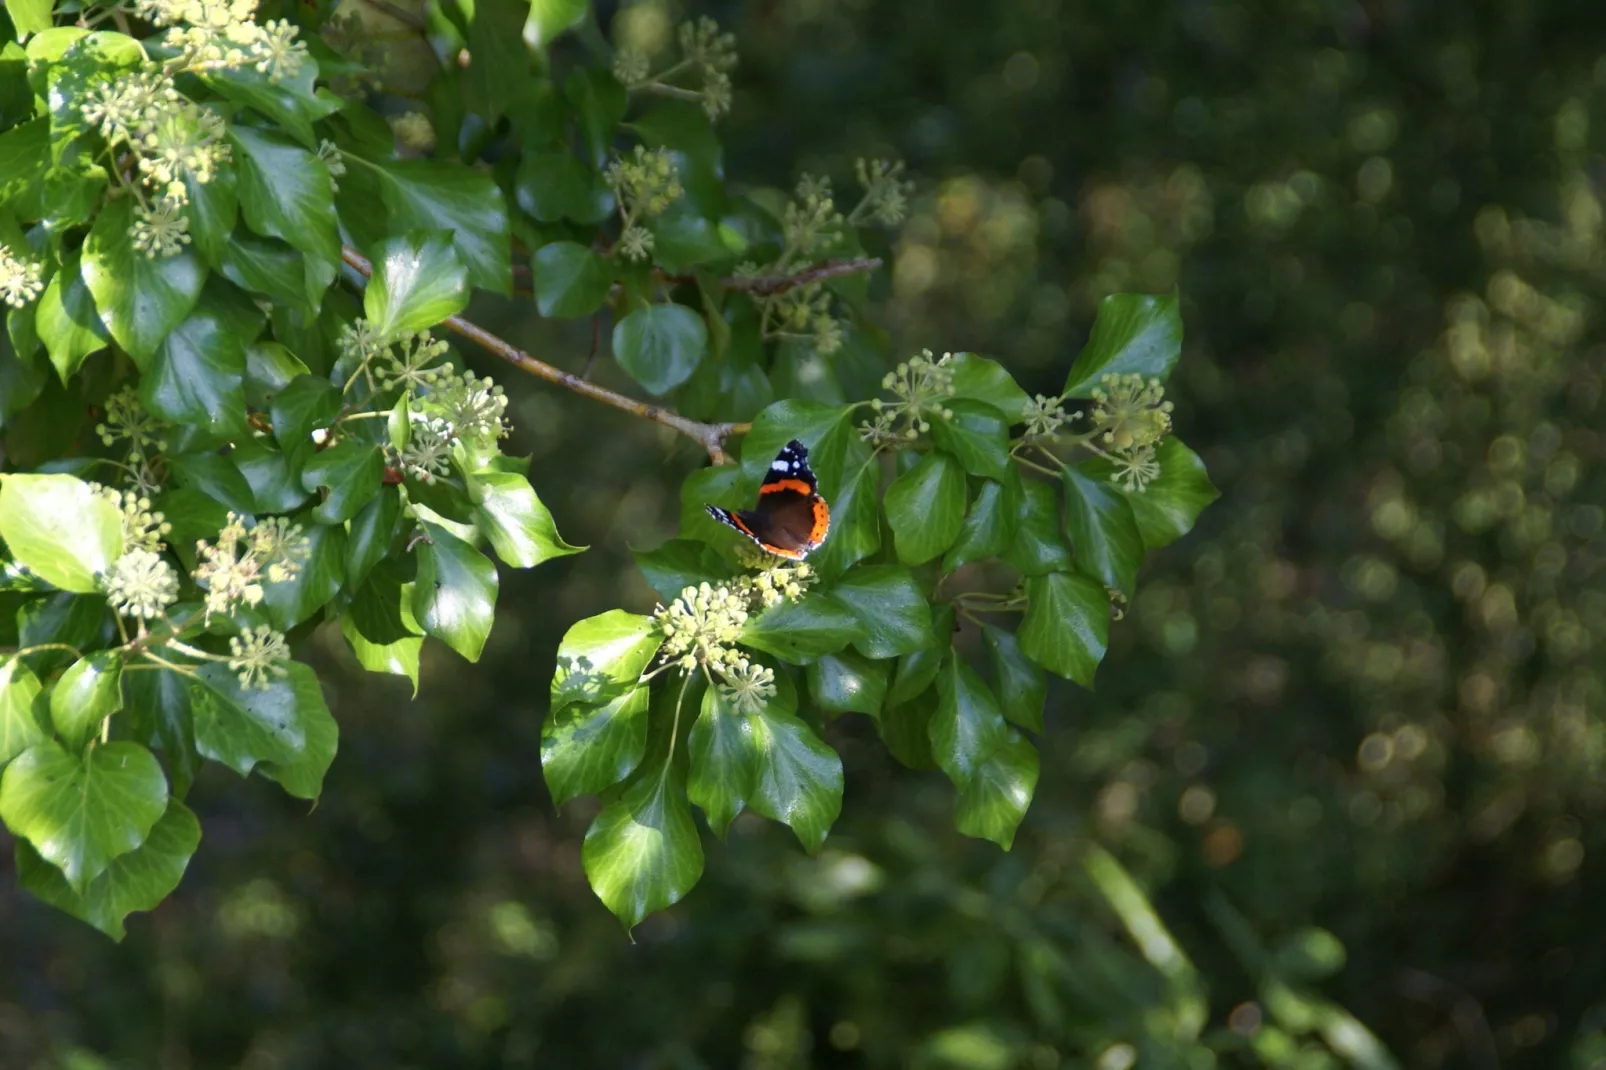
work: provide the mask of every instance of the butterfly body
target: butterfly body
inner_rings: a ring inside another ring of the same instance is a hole
[[[817,480],[809,464],[806,448],[798,440],[792,440],[779,452],[767,471],[756,505],[752,510],[730,510],[712,505],[705,506],[712,517],[743,534],[768,553],[793,560],[801,560],[822,544],[829,530],[829,507],[818,491]]]

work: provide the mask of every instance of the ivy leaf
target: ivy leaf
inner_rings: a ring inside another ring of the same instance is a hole
[[[530,9],[523,30],[524,41],[533,49],[543,49],[561,34],[577,26],[584,21],[589,0],[531,0]]]
[[[173,257],[151,259],[132,248],[133,199],[110,200],[98,214],[83,248],[81,271],[106,330],[142,370],[146,369],[159,344],[196,307],[207,274],[197,255],[188,249]]]
[[[860,565],[846,573],[832,591],[832,596],[851,611],[863,629],[863,636],[854,641],[855,648],[867,657],[875,659],[891,658],[935,645],[939,641],[933,634],[929,600],[909,569],[894,565]]]
[[[296,661],[284,664],[285,674],[271,678],[265,689],[244,687],[225,664],[212,662],[198,668],[189,687],[196,746],[201,756],[223,763],[243,777],[255,769],[280,783],[286,792],[298,798],[316,799],[337,747],[338,729],[326,706],[317,677],[309,666]]]
[[[364,312],[371,325],[386,337],[430,328],[465,309],[470,296],[467,269],[446,235],[439,232],[416,232],[407,236],[385,239],[372,250],[373,274],[364,293]]]
[[[379,446],[348,436],[333,446],[318,452],[304,466],[301,477],[303,488],[312,492],[327,488],[327,496],[313,509],[312,514],[321,524],[334,524],[349,520],[380,491],[385,470],[384,456]]]
[[[543,774],[554,804],[560,807],[577,796],[599,793],[629,776],[638,767],[646,751],[650,687],[637,687],[601,705],[571,704],[548,713],[542,732],[541,759]]]
[[[247,348],[246,357],[245,396],[249,406],[260,411],[267,411],[275,397],[297,377],[310,374],[310,369],[282,344],[270,341],[252,344]]]
[[[359,663],[365,670],[408,677],[413,686],[413,697],[417,696],[419,677],[419,660],[422,644],[421,635],[409,635],[387,643],[372,642],[362,634],[349,608],[341,620],[341,630]],[[404,591],[404,597],[400,607],[404,623],[410,628],[417,628]]]
[[[684,306],[676,304],[651,304],[636,309],[617,323],[613,332],[613,351],[621,367],[654,396],[662,396],[686,381],[708,353],[708,331],[702,316]]]
[[[507,211],[501,190],[490,175],[466,168],[455,162],[431,160],[411,160],[385,164],[379,171],[381,196],[392,232],[404,233],[416,230],[451,229],[454,247],[466,264],[472,285],[507,296],[512,295],[511,240]]]
[[[605,302],[614,279],[609,263],[590,249],[575,242],[559,241],[546,244],[536,251],[532,259],[533,280],[540,314],[546,318],[571,318],[591,315]]]
[[[824,545],[811,555],[810,562],[825,577],[838,576],[858,562],[876,553],[881,547],[881,529],[878,496],[881,474],[879,465],[863,463],[856,466],[836,490],[835,495],[829,499],[831,527]]]
[[[1089,340],[1073,364],[1063,394],[1068,397],[1089,398],[1104,376],[1133,374],[1166,381],[1181,353],[1182,326],[1177,292],[1166,295],[1113,294],[1101,300]]]
[[[666,542],[654,550],[633,553],[636,563],[648,585],[667,603],[679,597],[684,588],[706,582],[714,584],[730,579],[730,568],[715,550],[705,543],[688,539],[675,539]]]
[[[1097,666],[1106,651],[1110,617],[1108,596],[1099,582],[1084,576],[1056,572],[1028,579],[1026,586],[1029,605],[1016,637],[1022,651],[1040,666],[1091,689]]]
[[[395,538],[401,514],[400,492],[396,486],[382,486],[378,495],[360,510],[350,521],[346,552],[346,582],[353,587],[360,585],[377,563],[389,554],[391,545]]]
[[[331,426],[339,414],[342,401],[340,390],[323,377],[308,374],[295,378],[278,392],[272,403],[271,412],[274,434],[281,448],[293,462],[315,448],[310,436],[314,430]]]
[[[591,704],[606,703],[636,688],[639,678],[663,642],[657,623],[651,617],[612,610],[578,622],[569,629],[559,645],[551,688],[550,708],[556,712],[575,702]]]
[[[20,40],[49,29],[53,26],[52,18],[53,4],[52,0],[5,0],[5,6]]]
[[[1013,424],[1024,421],[1024,411],[1031,399],[1003,366],[996,361],[968,353],[959,353],[951,363],[952,373],[950,392],[956,398],[968,399],[987,404],[1000,412]]]
[[[934,444],[954,457],[971,474],[997,480],[1006,478],[1010,467],[1008,421],[1000,411],[991,405],[971,399],[955,398],[946,406],[952,417],[930,420],[930,433]]]
[[[49,700],[52,726],[70,751],[80,751],[105,719],[123,707],[121,656],[111,651],[97,651],[82,658],[66,670],[52,688]]]
[[[771,707],[752,717],[751,722],[756,747],[761,753],[761,773],[757,789],[747,803],[755,813],[788,825],[808,852],[818,851],[841,810],[843,774],[840,756],[797,716]]]
[[[617,127],[624,118],[628,105],[627,92],[609,71],[598,67],[574,71],[564,82],[564,93],[577,113],[581,137],[594,165],[601,168],[611,154]]]
[[[954,784],[963,789],[976,771],[1004,742],[1008,728],[997,702],[984,680],[957,653],[951,651],[937,676],[939,701],[929,726],[929,737],[933,756],[939,766]]]
[[[1020,477],[1018,473],[1012,471],[1006,499],[1013,498],[1015,510],[1015,534],[1002,553],[1002,560],[1024,575],[1032,576],[1070,569],[1071,558],[1062,534],[1059,503],[1052,489],[1048,484]]]
[[[888,487],[883,503],[899,561],[911,565],[921,564],[941,554],[952,545],[964,522],[967,489],[964,470],[956,460],[945,453],[934,451],[929,453]]]
[[[1094,576],[1107,586],[1119,588],[1130,595],[1144,554],[1144,543],[1131,507],[1113,485],[1090,476],[1073,466],[1066,466],[1061,473],[1066,499],[1066,524],[1078,570]]]
[[[0,765],[7,763],[27,749],[45,740],[47,736],[37,709],[41,688],[37,679],[20,658],[10,657],[0,664]]]
[[[193,174],[185,173],[184,180],[188,201],[182,213],[189,222],[189,234],[199,255],[214,270],[221,270],[226,244],[235,227],[238,212],[237,181],[232,164],[222,164],[214,169],[211,179],[205,183],[197,182]]]
[[[475,507],[475,523],[504,562],[519,568],[532,568],[550,559],[580,552],[587,548],[569,545],[558,533],[552,516],[524,476],[509,472],[482,472],[474,475],[473,480],[480,490],[481,496]]]
[[[124,920],[130,913],[152,910],[176,889],[200,841],[200,825],[192,812],[176,799],[169,799],[166,810],[137,848],[112,860],[103,872],[79,892],[75,891],[58,868],[43,859],[27,841],[18,841],[15,858],[18,882],[39,899],[93,926],[119,943],[125,936]]]
[[[1141,491],[1127,491],[1116,485],[1131,507],[1146,549],[1153,550],[1168,545],[1190,531],[1202,510],[1220,497],[1199,457],[1176,437],[1167,437],[1157,446],[1155,458],[1160,473]],[[1093,458],[1078,466],[1094,478],[1108,480],[1114,471],[1113,465],[1101,458]]]
[[[338,266],[341,250],[333,193],[327,167],[314,154],[280,136],[237,124],[230,126],[228,135],[237,168],[239,209],[248,227],[259,235],[281,239],[310,256]]]
[[[289,458],[282,451],[260,444],[255,438],[247,438],[238,443],[230,453],[229,458],[251,488],[255,514],[291,513],[300,509],[311,498],[291,469]]]
[[[958,537],[943,559],[942,571],[951,572],[965,565],[998,556],[1008,547],[1014,535],[1016,519],[1015,511],[1002,483],[983,479],[971,503]]]
[[[197,491],[231,511],[245,515],[251,514],[255,504],[255,496],[251,486],[231,459],[213,451],[174,455],[167,458],[169,468],[179,486]],[[222,524],[203,535],[214,538]],[[176,531],[179,522],[173,521]]]
[[[16,474],[0,475],[0,535],[15,560],[58,589],[84,594],[97,592],[97,579],[123,552],[123,537],[119,509],[83,481],[68,475]]]
[[[668,768],[643,770],[621,795],[601,811],[586,833],[582,849],[582,862],[593,891],[629,930],[649,914],[678,902],[698,882],[703,870],[703,852],[681,776]]]
[[[773,460],[783,446],[794,438],[801,441],[809,451],[811,466],[819,479],[820,493],[836,508],[842,487],[869,462],[870,453],[852,422],[854,407],[822,404],[806,400],[788,399],[771,405],[754,418],[752,428],[743,441],[741,471],[748,499],[740,504],[745,507],[753,500]]]
[[[864,626],[850,611],[828,596],[811,592],[800,600],[780,603],[748,618],[740,639],[742,644],[792,663],[800,663],[823,654],[834,653],[865,635]]]
[[[219,269],[224,278],[243,290],[262,296],[274,304],[296,309],[307,315],[315,315],[316,307],[310,303],[303,280],[305,259],[304,255],[278,239],[260,238],[241,230],[228,240],[223,249]]]
[[[81,760],[52,740],[44,740],[23,752],[7,766],[0,782],[0,819],[17,837],[27,840],[43,859],[60,870],[73,890],[81,893],[116,858],[140,847],[167,807],[168,787],[157,758],[145,747],[124,740],[96,746]]]
[[[515,183],[515,197],[521,209],[540,222],[553,224],[565,218],[584,225],[593,225],[607,218],[615,208],[615,195],[600,181],[596,172],[568,150],[526,152],[522,158]]]
[[[314,86],[320,71],[316,60],[304,59],[297,74],[272,82],[248,66],[241,69],[222,67],[209,70],[201,77],[211,88],[230,101],[254,109],[290,133],[308,149],[316,148],[319,141],[312,125],[340,109],[340,100],[327,93],[320,94]]]
[[[18,645],[23,648],[49,644],[62,644],[82,650],[108,644],[116,634],[112,615],[103,594],[79,595],[59,592],[46,598],[28,600],[16,613]],[[74,655],[56,650],[44,649],[27,656],[30,666],[39,676],[47,675],[71,663]],[[48,712],[41,708],[42,724],[48,726]]]
[[[421,526],[428,540],[417,547],[418,572],[414,588],[412,609],[425,634],[442,640],[470,662],[477,662],[494,622],[494,611],[499,583],[495,565],[471,545],[440,526],[424,521]]]
[[[194,427],[218,441],[248,436],[243,389],[246,350],[240,338],[232,332],[213,310],[203,305],[192,313],[163,339],[140,382],[140,400],[151,413],[172,423]]]
[[[1011,849],[1015,833],[1030,804],[1039,775],[1039,758],[1035,747],[1017,732],[1010,730],[1003,741],[986,760],[978,765],[960,793],[955,819],[956,829],[965,835],[990,840],[1005,850]]]
[[[711,830],[723,840],[730,823],[743,809],[759,787],[764,755],[759,748],[752,718],[735,710],[718,687],[709,687],[704,693],[699,716],[691,729],[688,739],[690,770],[687,787],[690,800],[702,809]]]
[[[1004,716],[1015,725],[1039,733],[1043,733],[1043,711],[1046,700],[1047,684],[1045,671],[1027,657],[1012,633],[985,624],[982,628],[982,637],[988,649],[993,668],[997,695]]]
[[[195,748],[194,731],[187,677],[171,670],[157,668],[127,674],[123,682],[127,708],[132,719],[131,734],[137,739],[154,740],[165,754],[173,796],[181,799],[187,794],[200,767],[200,757]]]
[[[77,371],[87,356],[104,348],[110,340],[110,335],[96,310],[94,300],[83,275],[79,252],[68,253],[41,295],[37,306],[36,329],[61,380],[65,384]]]
[[[281,631],[288,631],[321,611],[340,591],[345,572],[346,533],[340,526],[313,525],[303,530],[303,536],[307,541],[307,554],[293,578],[264,584],[262,607],[273,627]]]
[[[823,655],[808,665],[807,674],[809,690],[820,709],[828,713],[859,712],[872,717],[879,717],[886,697],[890,664],[884,661],[875,661],[853,651],[844,651],[837,654]]]

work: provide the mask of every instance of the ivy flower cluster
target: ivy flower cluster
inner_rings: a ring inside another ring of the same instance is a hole
[[[258,606],[264,595],[263,584],[284,582],[295,577],[308,553],[308,541],[298,525],[283,517],[268,518],[247,530],[242,518],[231,512],[224,527],[214,542],[198,541],[194,578],[207,592],[205,608],[207,618],[230,615],[237,606]]]
[[[675,664],[687,672],[703,665],[720,672],[736,668],[747,661],[735,645],[745,626],[748,616],[748,599],[728,585],[712,585],[705,582],[695,587],[688,586],[667,606],[659,605],[653,615],[664,637],[660,655],[665,664]]]
[[[819,575],[807,561],[792,561],[761,551],[754,547],[742,546],[737,551],[739,563],[754,571],[735,580],[735,589],[747,594],[750,600],[750,609],[759,610],[777,605],[784,601],[794,601],[818,581]]]
[[[414,389],[430,386],[451,375],[451,364],[436,365],[436,361],[449,350],[448,342],[434,339],[428,331],[386,334],[375,329],[367,319],[359,317],[343,327],[336,341],[340,366],[352,368],[343,387],[349,393],[360,377],[370,392],[399,388]]]
[[[284,635],[267,625],[258,625],[230,638],[229,642],[230,654],[227,663],[229,670],[236,673],[242,689],[269,690],[273,680],[288,674],[284,664],[290,660],[290,652]]]
[[[42,267],[36,262],[18,257],[6,246],[0,243],[0,299],[13,308],[21,309],[37,298],[44,288]]]
[[[849,221],[854,224],[869,223],[890,227],[901,224],[908,216],[908,197],[913,192],[914,184],[903,177],[904,165],[902,161],[870,160],[861,158],[855,162],[856,177],[864,192],[861,202],[851,213]]]
[[[489,445],[510,433],[504,416],[508,403],[503,388],[488,377],[476,377],[471,371],[453,375],[453,366],[449,363],[441,367],[442,373],[419,403],[421,414],[442,420],[451,437],[470,444]]]
[[[178,574],[159,553],[137,546],[125,551],[109,568],[104,579],[107,600],[113,610],[121,616],[135,618],[144,621],[160,617],[177,598],[179,585]]]
[[[637,50],[627,48],[619,50],[614,63],[614,75],[628,90],[649,92],[699,102],[711,121],[716,121],[730,110],[732,99],[731,73],[738,63],[735,35],[721,32],[714,19],[705,17],[680,24],[678,32],[681,59],[656,75],[652,74],[649,57]],[[672,80],[687,77],[701,84],[695,89],[675,84]]]
[[[253,20],[257,10],[256,0],[136,0],[135,9],[139,16],[169,31],[164,43],[178,50],[181,58],[168,64],[169,68],[193,72],[217,69],[253,69],[274,84],[299,74],[308,56],[306,44],[298,40],[298,28],[284,20],[270,20],[260,25]]]
[[[162,512],[154,510],[152,500],[136,490],[120,490],[91,483],[90,487],[118,508],[124,549],[137,548],[156,553],[166,549],[165,537],[173,528]]]
[[[452,449],[460,442],[452,432],[452,426],[444,419],[412,411],[409,415],[410,429],[405,447],[396,452],[397,465],[407,473],[427,483],[439,476],[446,476],[450,473]]]
[[[620,157],[611,162],[604,175],[605,182],[613,190],[618,201],[622,221],[618,249],[627,260],[640,261],[647,259],[653,249],[653,235],[641,222],[663,213],[684,193],[672,158],[667,149],[650,149],[637,145],[631,157]]]
[[[1023,411],[1023,421],[1025,425],[1025,437],[1029,442],[1052,438],[1068,422],[1081,417],[1080,413],[1067,414],[1063,407],[1063,398],[1046,396],[1039,394],[1026,404]]]
[[[952,398],[953,355],[947,352],[937,359],[929,349],[901,364],[882,379],[882,387],[894,395],[893,400],[873,399],[870,404],[876,416],[861,427],[861,435],[867,441],[878,446],[916,439],[920,433],[929,432],[931,419],[951,420],[953,412],[942,404]]]
[[[160,484],[151,469],[150,461],[152,456],[165,452],[168,446],[165,436],[166,425],[147,411],[139,399],[137,391],[133,386],[126,386],[106,399],[103,419],[96,426],[96,433],[104,445],[111,446],[123,440],[128,443],[126,459],[142,489],[153,489]]]
[[[1156,458],[1156,446],[1171,429],[1172,403],[1164,399],[1164,389],[1159,380],[1135,374],[1121,375],[1107,374],[1091,393],[1094,406],[1090,418],[1093,435],[1092,446],[1115,465],[1112,481],[1119,483],[1129,491],[1140,492],[1159,475],[1160,467]]]

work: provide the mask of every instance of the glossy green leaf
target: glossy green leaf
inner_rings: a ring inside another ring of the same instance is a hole
[[[564,82],[564,94],[578,114],[580,134],[593,164],[601,169],[613,152],[613,144],[619,124],[624,119],[628,104],[627,92],[608,70],[601,67],[575,70]]]
[[[876,553],[881,548],[881,530],[879,496],[881,472],[879,464],[871,462],[856,464],[828,501],[830,512],[830,529],[824,545],[810,556],[810,563],[825,577],[837,577],[858,562]]]
[[[723,839],[731,821],[742,811],[759,786],[764,756],[759,747],[752,716],[736,711],[717,686],[704,691],[700,713],[688,736],[689,772],[687,787],[690,800],[702,809],[711,830]]]
[[[75,374],[87,356],[104,348],[110,340],[110,335],[95,307],[94,299],[83,276],[79,254],[75,252],[67,255],[39,298],[35,323],[39,339],[44,346],[63,384]]]
[[[467,268],[450,243],[449,236],[438,232],[415,232],[404,237],[387,238],[371,250],[373,273],[364,293],[364,311],[371,326],[387,338],[404,332],[425,330],[462,311],[471,296]]]
[[[646,751],[650,688],[637,687],[599,706],[575,703],[549,713],[542,731],[541,760],[543,774],[554,804],[560,807],[579,795],[597,794],[628,777],[639,765]]]
[[[1024,654],[1014,634],[986,624],[982,629],[982,637],[988,649],[993,670],[994,690],[1004,716],[1015,725],[1039,733],[1043,733],[1043,713],[1047,691],[1047,683],[1045,671]]]
[[[108,644],[116,634],[112,615],[103,594],[76,595],[68,593],[57,593],[44,598],[30,599],[17,611],[16,618],[19,648],[47,644],[61,644],[81,650]],[[75,655],[61,650],[43,649],[27,657],[31,669],[42,677],[70,664]],[[41,708],[42,724],[48,725],[48,711]]]
[[[360,585],[374,566],[388,554],[397,533],[402,510],[399,490],[393,486],[383,486],[378,495],[360,510],[350,521],[345,564],[347,583],[352,586]]]
[[[509,221],[503,195],[491,176],[450,161],[411,160],[385,164],[380,173],[380,190],[391,233],[441,229],[453,231],[452,245],[466,263],[472,285],[510,296],[512,279]]]
[[[887,692],[890,662],[872,660],[859,653],[850,650],[834,654],[823,655],[808,665],[807,674],[809,690],[819,708],[828,713],[859,712],[875,718],[880,715]]]
[[[1004,741],[1008,732],[1007,724],[991,690],[983,679],[955,652],[951,652],[937,675],[938,702],[928,730],[932,753],[938,765],[955,785],[963,788],[978,768]]]
[[[1168,545],[1190,531],[1201,512],[1220,496],[1199,457],[1176,437],[1167,437],[1156,447],[1155,460],[1159,467],[1159,474],[1142,491],[1129,491],[1116,484],[1130,505],[1146,548],[1152,550]],[[1101,458],[1094,458],[1078,466],[1092,477],[1108,480],[1114,473],[1113,466]]]
[[[966,835],[989,840],[1006,850],[1011,848],[1016,831],[1030,804],[1039,774],[1039,758],[1035,746],[1012,729],[990,756],[976,767],[960,793],[955,818],[956,829]]]
[[[883,503],[898,559],[905,564],[919,565],[943,553],[953,544],[963,526],[966,502],[966,476],[959,462],[945,453],[932,451],[888,486]]]
[[[624,792],[601,811],[586,833],[582,849],[582,862],[593,891],[629,930],[649,914],[673,904],[691,890],[703,872],[703,852],[681,776],[673,770],[650,768],[642,770]]]
[[[327,168],[314,154],[283,137],[236,123],[230,127],[228,136],[236,168],[239,210],[247,226],[258,235],[278,238],[306,254],[332,264],[339,263],[341,252],[333,193]]]
[[[10,657],[0,664],[0,765],[7,763],[24,751],[47,738],[45,728],[40,719],[40,702],[41,688],[38,680],[20,658]]]
[[[307,552],[293,578],[264,583],[262,607],[272,625],[280,631],[287,631],[314,616],[339,593],[345,573],[346,532],[338,526],[310,525],[303,528]]]
[[[418,569],[414,589],[412,609],[425,634],[441,640],[469,661],[477,663],[494,621],[494,611],[499,583],[495,565],[471,545],[437,524],[422,522],[421,527],[427,539],[416,547]]]
[[[0,535],[15,560],[52,585],[64,591],[87,594],[98,590],[97,579],[123,552],[123,538],[119,509],[83,481],[68,475],[36,475],[16,473],[0,476]]]
[[[243,290],[260,296],[272,303],[299,310],[305,314],[314,314],[317,307],[310,303],[305,284],[305,255],[278,239],[257,237],[241,230],[224,245],[220,259],[219,270],[223,277]]]
[[[515,197],[520,208],[540,222],[551,223],[566,219],[583,224],[596,224],[607,218],[616,206],[614,196],[595,171],[571,152],[565,149],[552,151],[530,151],[523,154],[515,183]]]
[[[1071,557],[1062,533],[1060,504],[1051,486],[1045,483],[1020,477],[1018,473],[1011,473],[1011,480],[1006,485],[1006,502],[1013,500],[1015,511],[1015,533],[1001,555],[1006,563],[1027,576],[1043,575],[1050,572],[1068,570],[1071,566]]]
[[[1081,575],[1056,572],[1028,579],[1026,588],[1030,604],[1016,636],[1022,651],[1037,664],[1061,676],[1091,688],[1096,669],[1106,650],[1110,618],[1109,599],[1103,588],[1097,581]]]
[[[7,766],[0,781],[0,819],[15,836],[27,840],[43,859],[61,871],[71,888],[81,893],[116,858],[140,847],[164,812],[168,801],[167,783],[157,759],[148,749],[133,742],[117,741],[93,747],[81,760],[50,739],[28,748]]]
[[[927,597],[909,569],[894,565],[859,565],[845,574],[831,592],[835,599],[850,610],[862,627],[863,635],[854,641],[855,649],[868,657],[878,659],[894,657],[936,645],[940,640],[933,634],[931,608]]]
[[[604,304],[613,281],[613,273],[609,263],[592,250],[575,242],[561,241],[546,244],[535,252],[531,264],[538,309],[544,318],[571,318],[591,315]]]
[[[122,708],[122,656],[112,651],[97,651],[80,659],[65,671],[52,688],[49,699],[51,722],[56,733],[70,751],[78,751],[99,730],[102,722]]]
[[[662,396],[686,381],[708,353],[708,331],[702,316],[687,307],[676,304],[652,304],[637,308],[615,325],[612,342],[614,354],[621,367],[654,396]]]
[[[245,346],[214,311],[203,304],[172,330],[159,345],[140,384],[140,399],[149,412],[170,422],[195,426],[220,441],[247,435],[243,386],[245,367]]]
[[[235,228],[238,212],[237,182],[233,165],[228,163],[216,167],[209,181],[201,183],[190,173],[184,174],[184,184],[188,199],[182,213],[189,222],[188,233],[198,254],[214,270],[221,269],[226,245]]]
[[[952,364],[951,394],[956,398],[969,399],[987,404],[1005,415],[1012,424],[1021,422],[1030,398],[1003,366],[996,361],[968,353],[956,354]]]
[[[53,0],[5,0],[5,8],[19,37],[22,39],[52,28]]]
[[[932,770],[937,768],[931,749],[930,730],[935,704],[932,696],[923,696],[917,701],[887,704],[876,722],[876,728],[889,753],[899,762],[909,768],[917,770]]]
[[[602,704],[636,688],[638,680],[662,644],[662,637],[653,618],[620,610],[611,611],[582,620],[570,627],[559,645],[551,688],[550,708],[557,712],[571,703]]]
[[[1089,475],[1073,466],[1061,470],[1066,502],[1066,525],[1076,568],[1110,586],[1131,594],[1144,553],[1144,544],[1135,516],[1127,500],[1112,484]]]
[[[341,618],[341,630],[359,664],[368,671],[404,676],[411,680],[414,698],[417,694],[419,681],[419,659],[423,640],[421,635],[408,635],[389,642],[374,642],[363,635],[349,609]],[[411,611],[409,594],[404,590],[400,608],[404,623],[416,631],[416,624]]]
[[[230,451],[229,458],[251,488],[255,514],[290,513],[298,510],[312,497],[302,486],[287,457],[279,450],[262,444],[254,438],[245,438]]]
[[[752,428],[742,442],[741,474],[750,497],[741,506],[749,507],[776,454],[791,440],[796,438],[808,449],[811,466],[819,479],[820,491],[835,508],[842,486],[861,471],[870,457],[870,452],[857,431],[853,407],[787,399],[771,405],[754,418]]]
[[[584,20],[588,6],[588,0],[531,0],[529,11],[523,33],[525,41],[532,49],[543,49],[561,34],[577,26]]]
[[[309,58],[302,61],[297,74],[271,81],[248,65],[241,68],[217,67],[207,71],[202,77],[205,82],[220,95],[233,102],[253,109],[274,122],[308,149],[315,149],[320,142],[312,125],[340,109],[340,101],[326,92],[320,94],[315,85],[320,73],[317,59]]]
[[[232,511],[242,514],[251,514],[255,503],[255,496],[251,486],[230,458],[210,450],[168,457],[168,467],[180,487],[196,490]],[[202,536],[214,539],[222,524]]]
[[[186,796],[200,768],[201,758],[195,748],[194,730],[188,677],[172,670],[158,668],[126,673],[123,680],[125,702],[131,722],[128,729],[131,737],[159,746],[163,753],[173,796],[181,799]]]
[[[246,371],[244,387],[247,404],[253,409],[267,411],[278,394],[299,376],[310,375],[310,369],[285,346],[277,342],[263,341],[250,345],[246,352]]]
[[[982,480],[971,502],[959,535],[943,558],[942,571],[949,572],[968,564],[999,556],[1008,547],[1015,533],[1016,515],[1003,484],[992,480]]]
[[[300,798],[317,799],[323,778],[333,760],[337,748],[338,728],[326,705],[316,676],[310,666],[293,661],[282,664],[286,673],[269,677],[266,688],[245,686],[225,664],[210,662],[198,668],[189,688],[196,746],[201,756],[223,763],[244,777],[254,769],[279,782],[286,792]]]
[[[296,378],[282,388],[273,400],[271,411],[274,434],[284,452],[294,460],[310,453],[314,447],[311,437],[313,431],[331,426],[339,413],[342,401],[339,389],[320,376],[307,375]]]
[[[841,810],[843,774],[840,756],[797,716],[769,707],[750,718],[755,744],[761,755],[759,785],[748,800],[749,809],[760,815],[789,825],[805,849],[812,853],[820,848]]]
[[[131,245],[133,199],[112,200],[100,211],[83,247],[81,270],[102,321],[112,338],[122,347],[142,370],[147,367],[161,341],[196,307],[207,274],[196,253],[188,249],[173,257],[150,259]]]
[[[794,663],[800,663],[823,654],[833,653],[866,636],[864,626],[845,606],[826,595],[812,592],[797,601],[783,602],[748,618],[740,639],[743,645]]]
[[[1105,375],[1138,375],[1166,380],[1181,354],[1182,328],[1177,292],[1164,295],[1114,294],[1101,299],[1090,338],[1074,363],[1067,379],[1064,396],[1087,399]]]
[[[554,520],[525,477],[511,472],[481,472],[473,477],[482,495],[475,507],[475,523],[503,561],[517,568],[531,568],[553,558],[580,552],[586,548],[570,545],[558,534]]]
[[[304,489],[311,491],[323,490],[327,493],[313,511],[313,516],[322,524],[339,523],[350,519],[379,493],[385,470],[384,456],[379,446],[353,437],[347,437],[330,447],[316,453],[303,467],[301,479]]]
[[[947,407],[952,416],[930,420],[930,434],[935,445],[955,458],[971,474],[997,480],[1006,478],[1010,467],[1008,421],[998,409],[989,404],[972,399],[954,398]]]
[[[41,900],[81,920],[120,942],[126,934],[123,922],[130,913],[152,910],[176,889],[200,841],[200,825],[193,813],[176,799],[169,799],[164,813],[137,848],[112,860],[103,872],[77,893],[60,870],[45,860],[25,841],[17,842],[16,863],[18,882]]]

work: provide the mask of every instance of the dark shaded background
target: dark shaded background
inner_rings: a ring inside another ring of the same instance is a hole
[[[671,534],[679,479],[698,459],[646,426],[497,372],[516,398],[516,440],[566,536],[594,550],[504,579],[500,620],[479,668],[429,647],[422,694],[357,671],[332,630],[315,651],[342,734],[341,752],[316,810],[214,767],[192,793],[205,839],[178,893],[118,946],[0,883],[0,1064],[7,1066],[961,1067],[1382,1066],[1357,1019],[1405,1066],[1606,1068],[1606,837],[1602,837],[1606,562],[1601,394],[1606,13],[1595,0],[1148,2],[917,0],[768,0],[680,6],[654,0],[602,10],[615,38],[651,48],[684,13],[716,15],[740,40],[736,111],[722,126],[731,178],[786,187],[801,168],[849,179],[856,155],[901,155],[921,183],[913,216],[890,241],[884,315],[897,351],[973,349],[1017,367],[1027,387],[1056,391],[1103,293],[1181,287],[1188,341],[1172,390],[1179,433],[1204,456],[1224,498],[1148,571],[1091,695],[1068,687],[1051,696],[1039,796],[1010,855],[952,833],[946,783],[896,766],[861,723],[832,726],[848,768],[845,815],[820,858],[806,859],[783,827],[739,820],[689,901],[640,927],[634,946],[589,892],[578,864],[588,803],[555,816],[539,776],[539,731],[554,648],[569,622],[616,604],[651,605],[626,556]],[[590,339],[556,335],[522,308],[483,313],[535,352],[577,367]],[[1091,842],[1120,858],[1148,899],[1088,863]],[[1145,928],[1153,906],[1177,945]]]

